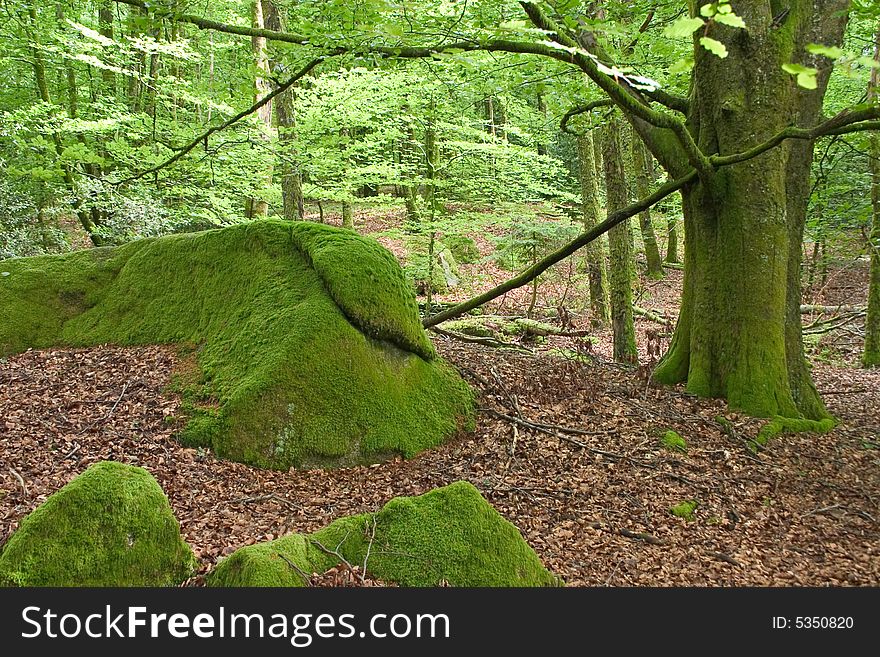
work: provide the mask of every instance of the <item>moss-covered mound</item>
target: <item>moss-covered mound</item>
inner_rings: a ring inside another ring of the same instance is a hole
[[[0,552],[0,586],[169,586],[178,584],[190,576],[196,565],[192,552],[181,537],[178,523],[161,488],[145,469],[114,462],[102,462],[92,466],[53,495],[24,519]]]
[[[305,586],[308,574],[323,572],[341,561],[333,553],[338,551],[351,565],[367,566],[367,571],[376,578],[406,586],[435,586],[444,581],[452,586],[477,587],[502,586],[554,586],[559,581],[545,568],[514,525],[503,519],[470,483],[458,482],[417,497],[394,498],[380,512],[343,518],[311,536],[289,535],[273,541],[241,548],[219,563],[208,579],[209,586]]]
[[[212,447],[220,456],[264,467],[332,465],[379,460],[395,453],[409,456],[442,442],[472,419],[472,396],[468,387],[453,370],[434,358],[434,350],[420,324],[415,299],[392,255],[375,241],[342,229],[306,222],[261,221],[225,229],[151,239],[70,254],[6,260],[0,263],[0,354],[60,345],[179,343],[196,345],[200,379],[186,390],[189,420],[181,436],[184,443]]]

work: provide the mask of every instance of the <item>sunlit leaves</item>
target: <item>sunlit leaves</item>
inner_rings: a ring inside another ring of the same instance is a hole
[[[699,41],[702,46],[707,50],[718,56],[720,58],[725,58],[729,55],[726,46],[718,40],[708,37],[701,37]]]
[[[828,58],[834,60],[841,58],[845,55],[845,52],[839,47],[816,44],[807,44],[806,49],[810,54],[820,55]]]
[[[704,27],[705,23],[702,19],[685,17],[679,19],[668,25],[664,31],[665,36],[672,38],[685,38],[690,36],[697,29]]]
[[[818,70],[814,68],[805,66],[798,64],[789,64],[782,64],[782,69],[786,72],[797,76],[797,84],[802,87],[808,89],[817,89],[817,78]]]

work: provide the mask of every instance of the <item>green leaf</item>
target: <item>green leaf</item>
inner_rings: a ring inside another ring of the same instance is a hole
[[[717,13],[718,9],[716,3],[712,3],[704,5],[700,8],[700,14],[707,18],[711,18]]]
[[[746,25],[742,18],[733,13],[720,13],[720,12],[714,16],[713,20],[719,23],[733,27],[746,29]]]
[[[831,59],[838,59],[844,56],[845,52],[841,48],[833,46],[828,46],[810,43],[806,47],[806,49],[809,53],[824,56]]]
[[[733,10],[730,4],[726,3],[718,4],[717,10],[718,14],[726,15],[727,14],[734,15]]]
[[[817,89],[817,78],[818,70],[814,68],[808,67],[798,64],[783,64],[782,69],[788,73],[797,76],[797,84],[802,87],[808,89]]]
[[[669,69],[669,73],[674,75],[689,72],[693,68],[694,64],[694,60],[690,57],[686,58],[680,59],[673,64]]]
[[[705,25],[704,20],[697,18],[681,18],[670,24],[664,31],[664,35],[670,38],[684,38],[689,36],[696,30]]]
[[[803,88],[808,89],[817,89],[817,79],[815,75],[805,74],[807,73],[802,73],[797,75],[797,84]]]
[[[720,58],[725,58],[729,54],[723,43],[709,37],[700,37],[700,43],[703,47],[716,55]]]
[[[818,73],[817,69],[809,67],[804,66],[800,64],[794,63],[788,63],[782,65],[782,69],[786,72],[794,75],[801,74],[808,74],[815,75]]]

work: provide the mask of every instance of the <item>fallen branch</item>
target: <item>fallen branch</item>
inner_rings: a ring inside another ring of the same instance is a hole
[[[13,468],[9,466],[8,470],[17,480],[23,490],[23,494],[25,499],[29,499],[29,493],[25,481],[21,475]]]
[[[293,562],[282,553],[278,552],[277,555],[278,556],[287,563],[288,566],[300,575],[300,577],[304,580],[306,587],[312,586],[311,582],[311,578],[300,568]]]
[[[648,533],[635,532],[622,528],[617,531],[622,536],[633,539],[640,540],[653,545],[665,545],[664,541]]]
[[[658,314],[646,309],[633,305],[633,314],[643,317],[648,320],[665,326],[671,326],[672,322],[668,319]]]
[[[824,314],[857,313],[861,313],[866,312],[866,308],[852,305],[841,305],[833,306],[823,305],[805,304],[800,306],[800,310],[801,314],[817,313]]]
[[[738,567],[742,567],[744,565],[732,557],[723,553],[715,551],[708,550],[703,553],[708,555],[730,564]]]
[[[466,343],[479,344],[495,348],[509,348],[524,351],[530,354],[534,354],[533,350],[518,344],[505,342],[489,337],[483,337],[471,336],[456,332],[443,329],[436,326],[432,326],[428,328],[438,334]]]

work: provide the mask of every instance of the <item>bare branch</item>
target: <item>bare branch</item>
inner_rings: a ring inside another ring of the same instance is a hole
[[[221,124],[208,129],[190,142],[171,157],[159,164],[113,184],[120,185],[130,183],[143,177],[157,172],[171,165],[182,158],[200,144],[206,143],[210,135],[223,130],[256,111],[286,90],[307,74],[325,59],[324,56],[314,59],[292,77],[251,106]]]
[[[594,109],[601,107],[609,107],[614,105],[612,99],[598,99],[585,105],[581,105],[573,108],[565,114],[560,122],[560,131],[577,136],[579,134],[568,127],[569,121],[575,116],[592,111]]]

